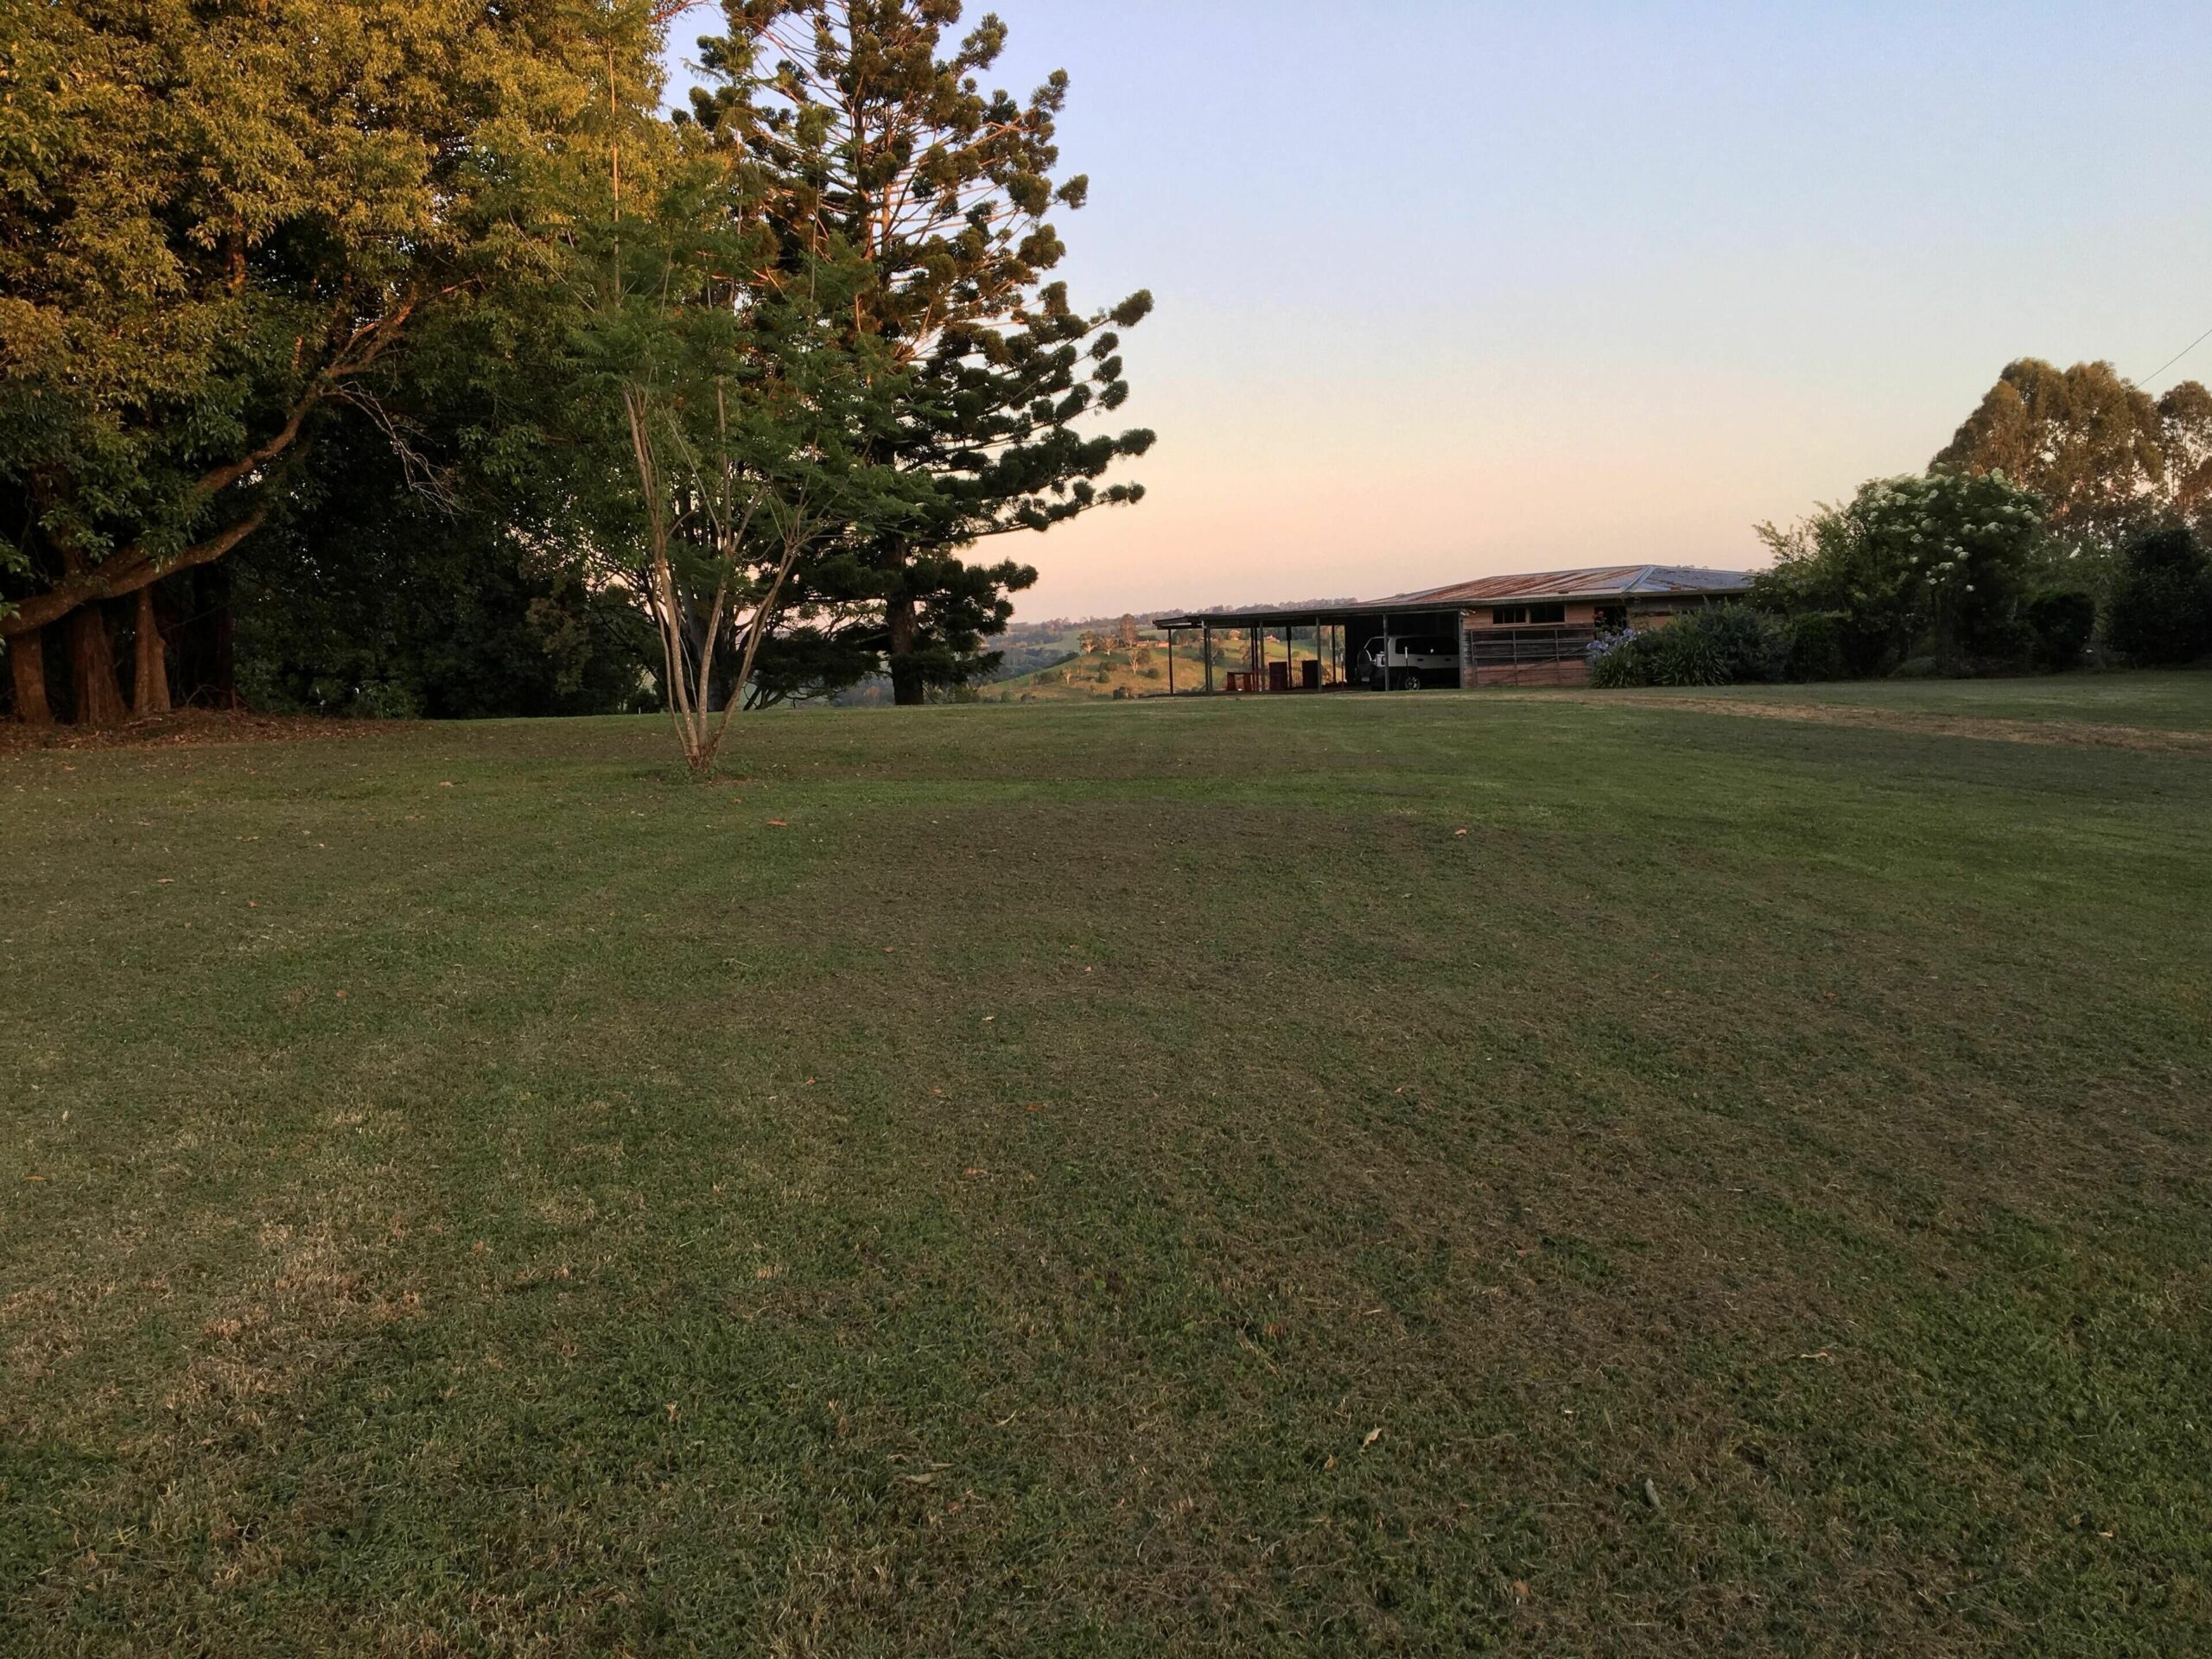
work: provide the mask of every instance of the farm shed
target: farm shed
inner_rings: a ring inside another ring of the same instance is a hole
[[[1157,618],[1168,637],[1171,674],[1176,637],[1194,631],[1201,636],[1202,683],[1169,688],[1175,694],[1332,689],[1381,683],[1376,642],[1390,646],[1390,685],[1571,684],[1587,679],[1587,647],[1603,633],[1628,626],[1659,626],[1683,610],[1742,596],[1751,586],[1748,572],[1646,564],[1488,577],[1370,601],[1338,601],[1297,607],[1253,607]],[[1397,666],[1408,645],[1420,647],[1407,659],[1415,666]],[[1223,635],[1236,636],[1236,645],[1224,649]],[[1300,645],[1313,655],[1295,661]]]

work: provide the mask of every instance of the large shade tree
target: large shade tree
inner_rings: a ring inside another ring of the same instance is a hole
[[[1035,571],[1014,560],[976,561],[972,550],[999,537],[1049,529],[1099,505],[1136,502],[1141,486],[1099,482],[1118,460],[1147,451],[1152,433],[1092,431],[1086,420],[1126,402],[1119,333],[1149,314],[1151,297],[1141,292],[1103,311],[1079,312],[1052,274],[1065,252],[1051,216],[1084,205],[1087,180],[1059,178],[1055,132],[1068,82],[1058,73],[1026,100],[982,87],[1007,38],[995,16],[954,40],[959,0],[728,0],[725,35],[701,42],[708,86],[693,93],[692,118],[704,129],[744,146],[774,184],[771,203],[786,264],[796,270],[834,247],[852,251],[874,273],[849,302],[850,329],[880,342],[907,375],[891,428],[872,440],[871,459],[927,481],[910,496],[926,506],[825,549],[809,569],[802,627],[775,675],[788,688],[804,673],[831,686],[887,666],[901,703],[973,677],[988,664],[981,646],[1012,614],[1007,594],[1034,582]]]
[[[2137,527],[2177,513],[2195,514],[2212,501],[2212,394],[2196,382],[2183,382],[2156,399],[2101,361],[2061,369],[2040,359],[2023,359],[2010,365],[1932,464],[1936,470],[1980,474],[1998,473],[2043,499],[2055,534],[2110,549]]]
[[[219,560],[283,512],[324,423],[343,415],[403,438],[380,378],[394,352],[434,308],[493,305],[501,283],[550,271],[566,168],[576,149],[606,145],[601,115],[651,106],[657,95],[653,20],[642,3],[562,0],[73,0],[68,4],[10,7],[0,48],[0,620],[20,718],[47,718],[45,641],[66,629],[76,717],[103,721],[122,714],[105,612],[134,602],[138,709],[157,711],[168,697],[151,589],[168,575]]]

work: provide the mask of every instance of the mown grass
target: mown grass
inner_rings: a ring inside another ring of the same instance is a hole
[[[1807,702],[1910,715],[2013,720],[2038,720],[2202,733],[2212,731],[2212,672],[2185,671],[2126,672],[1925,682],[1881,680],[1797,685],[1731,688],[1707,695],[1765,702]]]
[[[678,783],[653,721],[410,728],[353,742],[21,755],[0,762],[0,1649],[43,1654],[2129,1653],[2180,1654],[2212,1644],[2212,763],[2194,756],[2004,743],[1612,703],[1349,696],[816,715],[747,723],[735,783]]]

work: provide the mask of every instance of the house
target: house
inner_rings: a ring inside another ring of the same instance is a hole
[[[1587,680],[1587,649],[1603,632],[1661,625],[1686,609],[1740,598],[1751,584],[1748,572],[1647,564],[1487,577],[1379,600],[1293,608],[1253,607],[1158,618],[1173,647],[1178,633],[1196,630],[1202,638],[1203,684],[1173,690],[1310,690],[1381,682],[1382,650],[1391,643],[1391,684],[1570,684]],[[1236,634],[1237,648],[1217,663],[1217,635]],[[1276,635],[1286,656],[1275,661]]]

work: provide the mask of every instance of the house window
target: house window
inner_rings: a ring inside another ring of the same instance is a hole
[[[1492,610],[1492,624],[1498,626],[1531,625],[1560,625],[1566,621],[1566,605],[1562,602],[1494,607]]]

